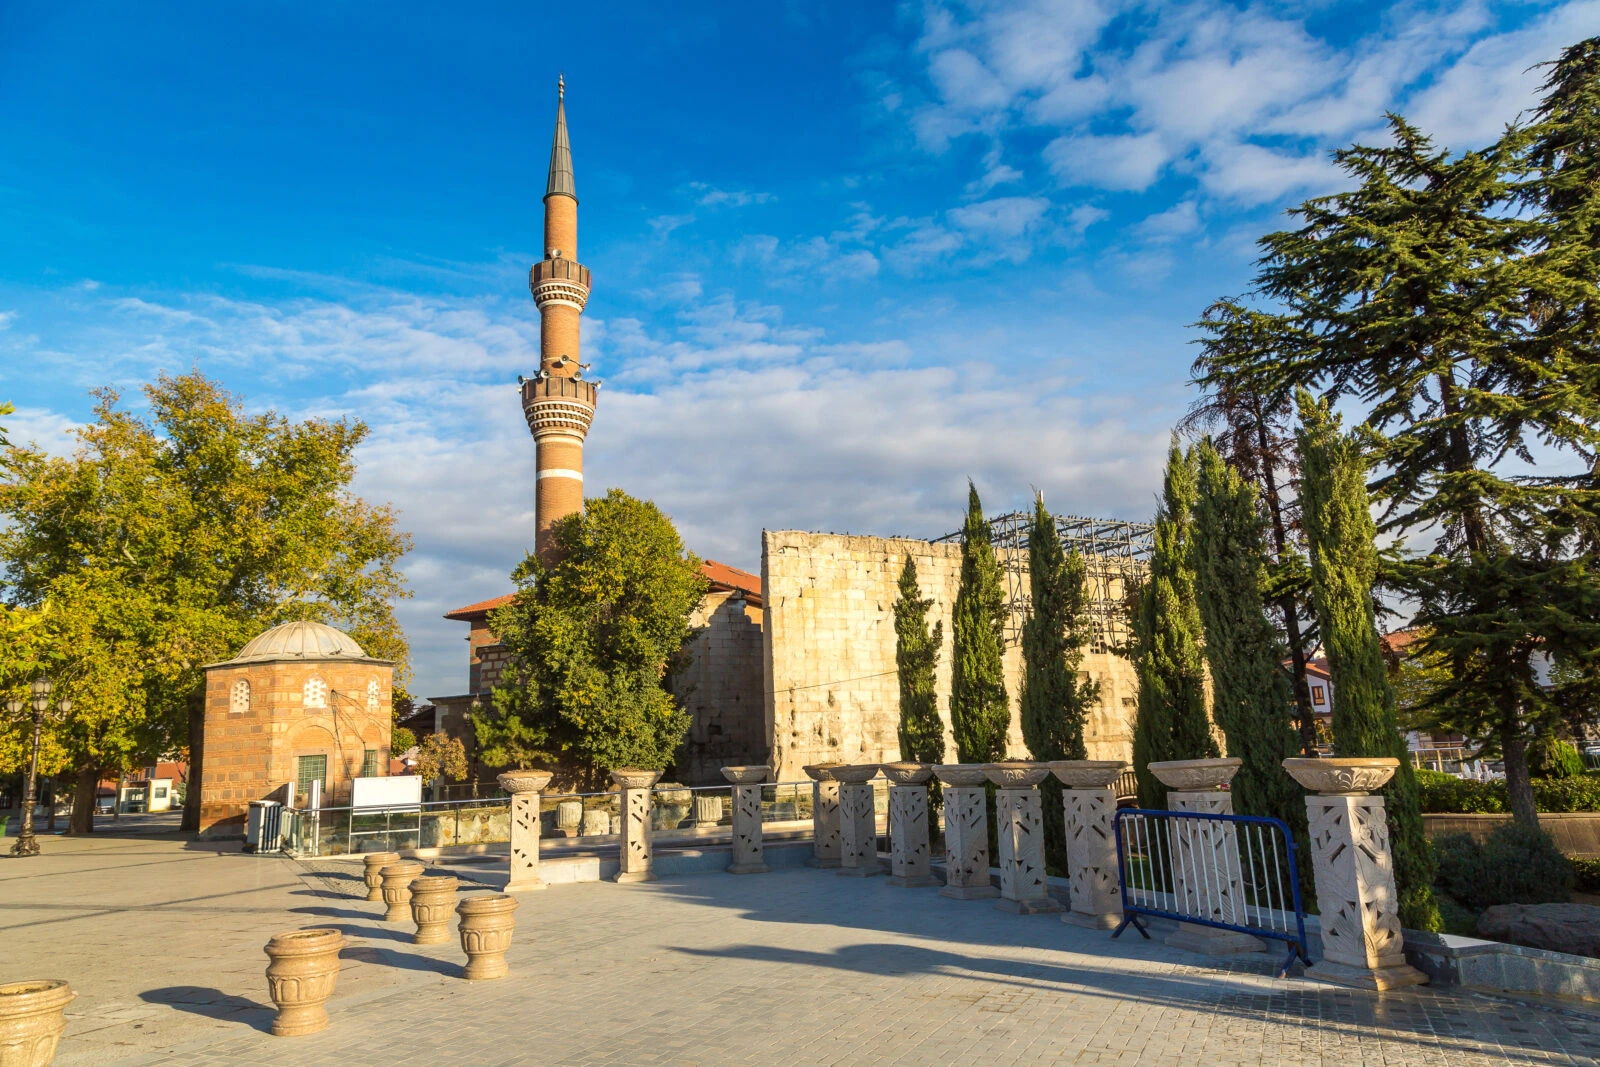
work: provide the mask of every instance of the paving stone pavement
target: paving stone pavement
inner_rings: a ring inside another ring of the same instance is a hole
[[[1380,995],[1273,976],[1272,958],[1210,960],[1140,940],[1066,926],[1054,915],[1016,916],[994,910],[991,901],[949,901],[930,889],[906,889],[804,868],[740,877],[712,873],[623,887],[607,883],[555,887],[522,897],[509,978],[482,984],[461,980],[459,945],[412,947],[409,930],[380,923],[382,905],[363,901],[356,864],[245,856],[156,836],[141,840],[50,841],[41,860],[0,862],[0,976],[66,976],[80,991],[57,1064],[356,1064],[424,1061],[469,1064],[949,1063],[1451,1065],[1600,1062],[1600,1017],[1424,988]],[[261,944],[278,929],[338,925],[350,938],[328,1031],[301,1039],[270,1038]],[[482,888],[496,888],[506,877],[492,866],[458,864]]]

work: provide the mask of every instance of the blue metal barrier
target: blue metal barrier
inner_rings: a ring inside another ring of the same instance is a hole
[[[1287,942],[1290,947],[1279,974],[1286,974],[1296,957],[1309,964],[1295,847],[1289,828],[1277,818],[1123,808],[1117,815],[1115,826],[1123,920],[1111,936],[1116,937],[1131,923],[1147,940],[1150,936],[1140,916],[1155,916]]]

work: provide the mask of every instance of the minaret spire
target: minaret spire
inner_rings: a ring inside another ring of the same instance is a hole
[[[549,564],[555,558],[549,530],[556,520],[583,510],[583,444],[595,411],[598,383],[584,380],[580,352],[580,317],[590,291],[590,271],[577,260],[577,200],[564,105],[564,76],[558,78],[558,106],[544,206],[544,258],[530,269],[529,288],[541,316],[540,370],[535,378],[521,379],[521,398],[525,416],[536,443],[536,553]]]
[[[558,105],[545,198],[554,195],[565,195],[577,200],[570,147],[564,105],[564,75],[558,77]]]

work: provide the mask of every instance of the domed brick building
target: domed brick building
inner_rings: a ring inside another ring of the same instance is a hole
[[[351,779],[387,773],[392,719],[392,662],[371,658],[349,634],[316,622],[290,622],[271,628],[248,642],[235,658],[206,666],[204,738],[198,777],[201,836],[242,836],[249,802],[262,799],[285,799],[285,784],[293,784],[295,797],[303,802],[314,781],[320,781],[324,806],[348,802]]]

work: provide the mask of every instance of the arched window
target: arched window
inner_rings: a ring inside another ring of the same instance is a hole
[[[313,677],[305,683],[303,693],[303,707],[309,709],[327,709],[328,686],[322,679]]]
[[[240,678],[233,684],[230,694],[230,713],[244,713],[250,711],[251,691],[250,682],[246,679]]]
[[[377,712],[380,707],[380,685],[377,679],[369,679],[367,686],[367,710],[370,712]]]

